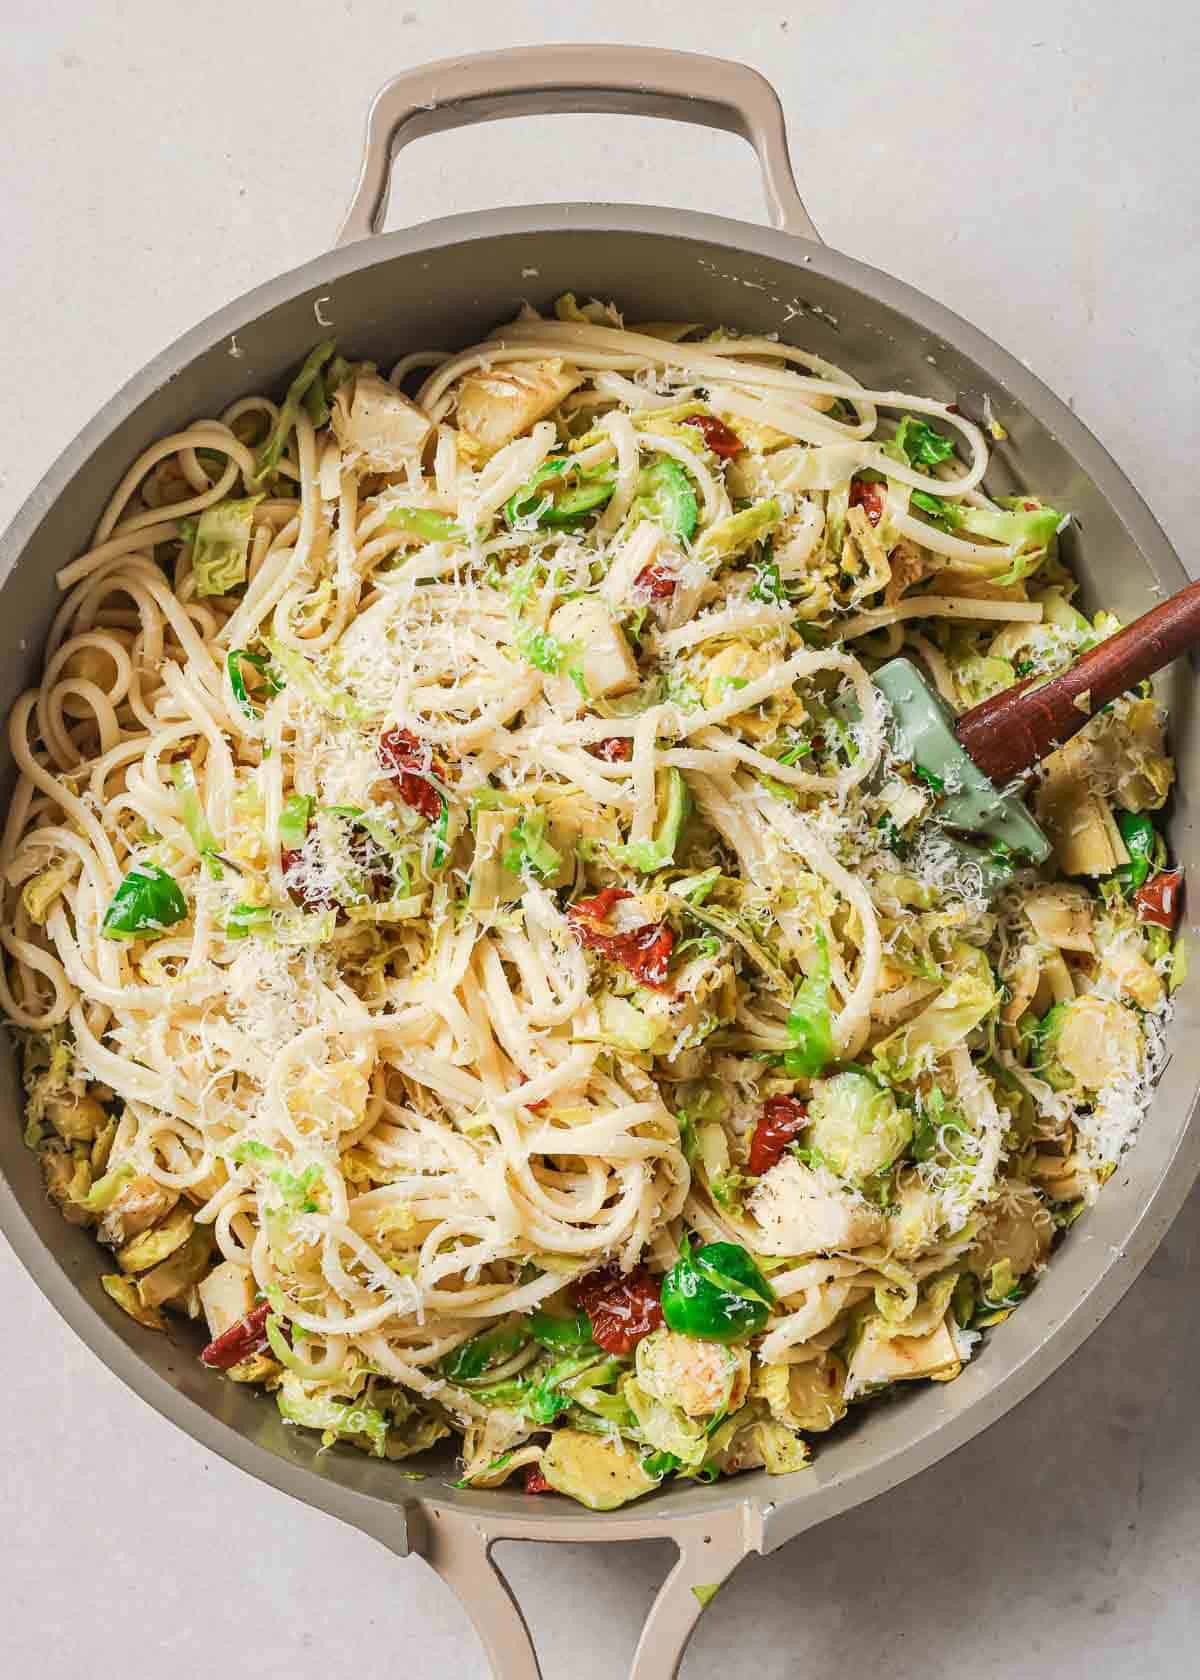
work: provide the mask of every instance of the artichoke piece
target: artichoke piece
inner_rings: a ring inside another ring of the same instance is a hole
[[[394,386],[374,373],[359,373],[352,384],[343,385],[334,399],[331,422],[334,433],[347,455],[356,457],[368,471],[388,473],[401,471],[407,461],[417,459],[434,425],[427,415]]]
[[[815,1081],[809,1108],[809,1125],[804,1137],[838,1176],[859,1186],[890,1166],[903,1152],[912,1137],[911,1117],[899,1108],[891,1092],[860,1072],[846,1071],[825,1080]]]
[[[944,1319],[931,1331],[919,1336],[894,1335],[884,1318],[872,1317],[865,1325],[849,1363],[845,1392],[847,1399],[855,1398],[872,1389],[899,1381],[927,1378],[936,1381],[950,1381],[960,1373],[961,1363],[952,1332]]]
[[[583,596],[565,603],[554,612],[549,621],[549,634],[564,648],[579,647],[579,672],[588,698],[593,701],[630,692],[638,686],[640,679],[637,665],[625,636],[599,598]],[[572,716],[584,703],[583,695],[573,678],[565,671],[549,678],[544,686],[555,711]]]
[[[199,1285],[199,1295],[211,1338],[215,1340],[249,1313],[254,1308],[255,1290],[253,1275],[248,1268],[232,1261],[225,1261],[215,1267]]]
[[[1037,815],[1053,841],[1058,862],[1065,875],[1104,876],[1129,861],[1127,849],[1105,800],[1096,791],[1094,743],[1081,734],[1044,759],[1042,784],[1037,797]]]
[[[468,905],[472,911],[486,910],[519,901],[525,888],[520,874],[505,870],[503,861],[520,814],[515,808],[499,808],[494,810],[482,809],[477,812],[475,824],[475,851],[471,869]]]
[[[457,413],[458,426],[478,444],[483,455],[490,456],[546,416],[582,382],[582,376],[556,358],[541,362],[510,362],[465,376],[458,386]]]
[[[799,1256],[866,1247],[883,1239],[887,1224],[879,1209],[828,1181],[801,1163],[794,1155],[786,1154],[762,1177],[748,1204],[759,1227],[754,1246],[761,1254]]]
[[[1092,930],[1091,901],[1086,892],[1063,884],[1037,888],[1024,901],[1025,912],[1038,937],[1047,944],[1061,949],[1090,954],[1096,950]]]
[[[622,1448],[604,1438],[573,1429],[558,1429],[552,1434],[541,1458],[541,1473],[551,1487],[593,1510],[602,1511],[612,1510],[651,1491],[659,1485],[658,1479],[648,1474],[631,1448]]]
[[[119,1274],[103,1275],[100,1281],[106,1293],[125,1313],[145,1328],[164,1332],[167,1326],[160,1313],[142,1302],[138,1289],[132,1279]]]

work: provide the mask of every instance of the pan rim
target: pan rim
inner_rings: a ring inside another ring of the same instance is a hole
[[[325,253],[244,293],[187,330],[125,382],[60,453],[18,510],[0,541],[0,590],[6,585],[41,521],[103,442],[147,399],[203,354],[283,303],[336,288],[338,279],[370,266],[503,236],[587,232],[645,234],[678,244],[719,246],[735,257],[770,259],[824,277],[899,311],[912,327],[963,352],[1005,387],[1054,434],[1071,458],[1093,479],[1135,544],[1156,587],[1173,592],[1188,581],[1183,565],[1139,492],[1090,429],[1029,368],[963,317],[902,280],[827,246],[738,220],[701,213],[619,204],[573,203],[481,211],[448,217]],[[221,1457],[262,1480],[371,1534],[398,1552],[406,1550],[404,1507],[418,1505],[503,1514],[505,1532],[515,1537],[611,1540],[668,1533],[682,1517],[643,1506],[644,1516],[589,1514],[583,1521],[548,1510],[521,1515],[496,1495],[443,1500],[440,1483],[393,1494],[357,1491],[258,1444],[176,1388],[144,1362],[87,1301],[51,1245],[42,1242],[8,1181],[0,1176],[0,1229],[42,1293],[97,1357],[142,1400]],[[821,1476],[820,1460],[795,1489],[758,1500],[745,1483],[688,1493],[688,1516],[748,1502],[762,1509],[765,1549],[883,1492],[961,1447],[1028,1395],[1073,1354],[1135,1281],[1182,1205],[1200,1168],[1200,1127],[1195,1123],[1200,1079],[1192,1081],[1187,1116],[1154,1185],[1089,1285],[1057,1324],[956,1416],[936,1418],[882,1458],[847,1473]]]

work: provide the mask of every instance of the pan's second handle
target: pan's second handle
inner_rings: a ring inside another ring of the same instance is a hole
[[[684,1651],[696,1623],[714,1593],[749,1552],[762,1549],[761,1512],[747,1501],[708,1515],[662,1525],[649,1520],[590,1527],[586,1519],[568,1518],[556,1525],[555,1539],[624,1542],[667,1537],[677,1544],[680,1554],[652,1604],[631,1664],[628,1680],[677,1680]],[[559,1680],[543,1675],[525,1616],[493,1558],[492,1549],[499,1540],[543,1538],[533,1524],[507,1524],[448,1509],[426,1508],[427,1534],[422,1554],[459,1597],[483,1644],[494,1680]]]
[[[820,239],[799,195],[789,159],[785,122],[778,96],[770,83],[748,65],[705,55],[652,48],[590,44],[517,48],[434,62],[403,73],[384,86],[373,102],[359,181],[337,242],[342,245],[380,231],[393,160],[410,139],[498,118],[537,114],[608,112],[669,118],[736,133],[753,145],[759,159],[769,216],[773,226],[813,241]]]
[[[1101,708],[1200,642],[1200,581],[1179,592],[1099,644],[1058,677],[1035,688],[1031,678],[984,701],[962,715],[956,725],[957,738],[975,763],[999,786],[1027,770],[1080,730]]]

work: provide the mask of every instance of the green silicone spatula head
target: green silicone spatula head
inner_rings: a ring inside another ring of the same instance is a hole
[[[1042,684],[1030,678],[992,697],[956,719],[912,660],[892,659],[875,673],[874,680],[893,712],[893,744],[898,755],[911,761],[942,794],[937,820],[944,826],[980,834],[1037,864],[1049,857],[1051,844],[1028,811],[1013,782],[1082,728],[1101,708],[1200,642],[1200,586],[1197,582],[1087,652],[1065,672]]]
[[[873,680],[888,701],[893,715],[892,743],[897,756],[912,762],[942,797],[937,819],[945,826],[985,836],[1034,863],[1042,863],[1050,854],[1051,844],[1016,792],[999,790],[973,760],[955,735],[955,717],[912,661],[896,657],[876,671]]]

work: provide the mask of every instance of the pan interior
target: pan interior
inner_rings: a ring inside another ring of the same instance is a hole
[[[1094,442],[1015,362],[936,306],[847,258],[714,218],[635,210],[561,207],[456,220],[333,254],[237,303],[183,339],[122,392],[48,475],[0,547],[6,657],[0,675],[0,707],[37,679],[43,641],[58,601],[53,572],[82,549],[111,490],[144,445],[253,391],[279,394],[295,366],[325,329],[317,324],[316,302],[347,356],[372,358],[385,370],[406,351],[467,345],[529,301],[544,309],[563,290],[616,302],[628,320],[680,319],[781,336],[820,353],[875,389],[923,392],[980,413],[986,396],[1010,435],[994,456],[986,487],[995,495],[1031,488],[1076,516],[1063,555],[1083,582],[1085,604],[1133,617],[1184,580],[1158,528]],[[1032,1297],[953,1384],[923,1387],[867,1409],[817,1446],[815,1468],[801,1478],[742,1477],[722,1490],[696,1487],[658,1496],[638,1510],[658,1520],[727,1502],[730,1488],[776,1502],[807,1501],[824,1491],[844,1506],[897,1478],[900,1454],[930,1461],[938,1432],[963,1440],[1058,1362],[1041,1347],[1073,1312],[1075,1328],[1055,1345],[1075,1345],[1131,1281],[1181,1200],[1196,1161],[1195,1127],[1166,1190],[1163,1180],[1187,1129],[1196,1082],[1178,1054],[1169,1063],[1143,1137],[1064,1245]],[[0,1157],[10,1235],[43,1288],[111,1365],[155,1405],[250,1467],[299,1491],[283,1466],[315,1473],[328,1485],[386,1503],[429,1497],[529,1519],[531,1503],[519,1494],[456,1491],[452,1453],[426,1455],[424,1484],[344,1447],[319,1454],[315,1435],[283,1427],[271,1398],[223,1381],[198,1365],[199,1332],[177,1325],[169,1339],[140,1329],[107,1300],[97,1282],[107,1258],[89,1234],[68,1226],[44,1197],[35,1158],[21,1143],[21,1093],[14,1060],[6,1056],[0,1069]],[[1181,662],[1161,691],[1171,711],[1180,786],[1169,822],[1175,858],[1200,869],[1189,789],[1200,784],[1200,762],[1185,700],[1192,672]],[[1198,1006],[1185,986],[1168,1039],[1177,1047],[1200,1023]],[[232,1450],[224,1425],[265,1454]],[[6,743],[0,769],[10,789],[14,770]]]

